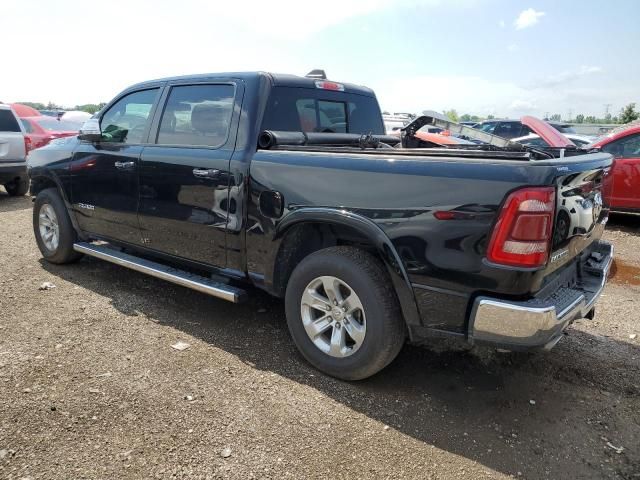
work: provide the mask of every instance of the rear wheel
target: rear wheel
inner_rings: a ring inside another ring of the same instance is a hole
[[[81,258],[83,254],[73,251],[73,245],[77,239],[77,235],[73,227],[64,203],[56,189],[51,188],[41,191],[36,198],[33,213],[33,224],[34,232],[38,246],[44,258],[51,263],[61,264],[74,262]]]
[[[288,326],[294,341],[303,356],[318,369],[332,376],[347,380],[357,380],[369,377],[385,367],[397,356],[404,342],[404,327],[398,302],[383,264],[374,256],[360,249],[349,247],[331,247],[314,253],[302,260],[293,272],[287,286],[285,302]]]
[[[9,195],[14,196],[24,196],[29,190],[29,179],[20,179],[15,181],[8,183],[4,185],[5,189]]]

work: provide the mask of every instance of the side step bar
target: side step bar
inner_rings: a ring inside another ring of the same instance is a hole
[[[214,281],[208,278],[125,253],[106,246],[92,244],[86,242],[74,243],[74,250],[81,253],[91,256],[164,280],[219,298],[236,303],[240,303],[246,299],[246,292],[241,289]]]

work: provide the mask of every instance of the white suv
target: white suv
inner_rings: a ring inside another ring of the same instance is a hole
[[[29,189],[29,182],[26,165],[27,141],[24,135],[24,128],[21,122],[9,105],[0,103],[0,182],[5,188],[9,195],[16,196],[21,196],[26,194]]]

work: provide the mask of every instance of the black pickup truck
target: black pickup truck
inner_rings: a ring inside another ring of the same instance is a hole
[[[241,302],[255,286],[284,299],[289,330],[302,355],[319,370],[350,381],[370,376],[391,363],[407,339],[415,343],[431,337],[451,337],[511,350],[551,348],[573,320],[593,317],[594,304],[605,285],[613,248],[600,240],[608,215],[599,190],[612,158],[604,152],[565,149],[544,152],[507,141],[453,148],[422,148],[413,136],[416,124],[405,128],[402,137],[386,137],[376,96],[368,88],[313,78],[257,72],[212,74],[156,80],[135,85],[118,95],[74,138],[56,140],[29,154],[28,165],[35,200],[33,220],[36,241],[45,259],[61,265],[89,255],[233,302]]]

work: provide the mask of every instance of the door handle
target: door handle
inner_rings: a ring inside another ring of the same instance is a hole
[[[113,163],[115,167],[120,170],[130,170],[134,168],[135,166],[135,162],[133,161],[123,161],[125,162],[119,161],[117,161]]]
[[[202,178],[216,178],[220,174],[220,170],[216,169],[207,169],[195,168],[191,171],[195,177]]]

